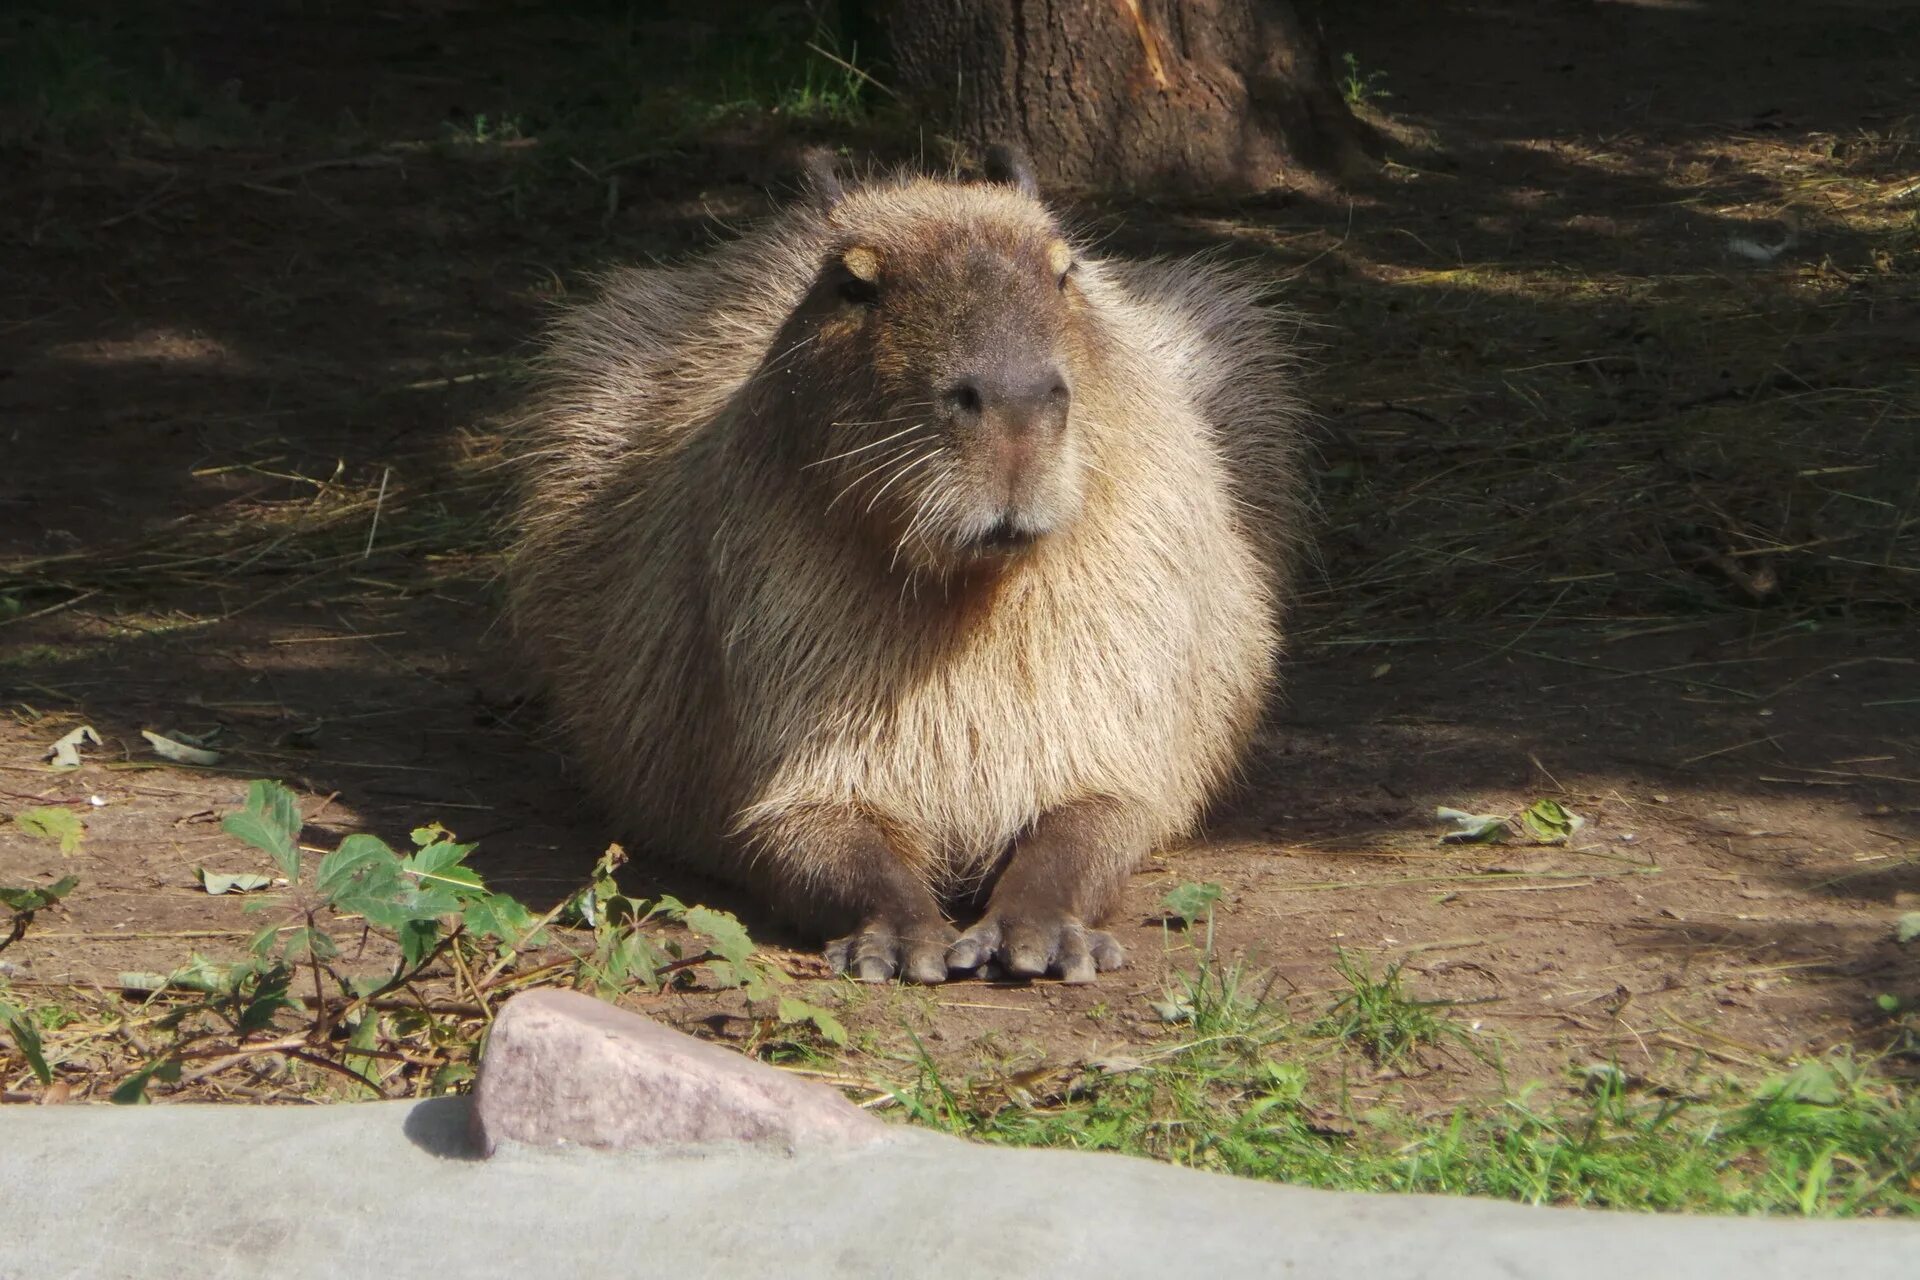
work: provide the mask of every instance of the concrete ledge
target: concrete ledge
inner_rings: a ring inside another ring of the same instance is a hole
[[[507,1144],[491,1161],[476,1158],[465,1100],[317,1107],[196,1106],[0,1108],[0,1280],[179,1276],[321,1278],[412,1274],[475,1277],[659,1274],[687,1277],[1122,1277],[1393,1277],[1398,1280],[1522,1277],[1527,1280],[1846,1276],[1848,1280],[1908,1280],[1920,1265],[1920,1225],[1902,1222],[1824,1222],[1643,1216],[1537,1209],[1479,1200],[1318,1192],[1206,1175],[1115,1156],[985,1148],[915,1131],[864,1149],[780,1155],[744,1148],[702,1155],[542,1150]]]

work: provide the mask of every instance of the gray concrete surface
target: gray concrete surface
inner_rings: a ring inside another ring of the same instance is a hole
[[[201,1106],[0,1108],[0,1278],[265,1277],[459,1276],[888,1277],[1201,1277],[1584,1278],[1843,1276],[1850,1280],[1920,1276],[1920,1224],[1628,1216],[1528,1208],[1484,1201],[1326,1193],[1227,1179],[1114,1156],[989,1149],[914,1131],[868,1149],[785,1156],[741,1151],[657,1155],[504,1146],[492,1160],[474,1159],[465,1100],[296,1108]]]

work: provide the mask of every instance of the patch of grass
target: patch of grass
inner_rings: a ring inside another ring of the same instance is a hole
[[[1845,1088],[1816,1100],[1782,1094],[1763,1083],[1755,1088],[1725,1082],[1695,1100],[1639,1096],[1617,1082],[1604,1083],[1585,1104],[1535,1108],[1522,1096],[1491,1109],[1458,1111],[1441,1126],[1400,1128],[1401,1145],[1372,1170],[1382,1186],[1393,1189],[1487,1195],[1526,1201],[1671,1211],[1764,1212],[1823,1216],[1920,1210],[1920,1094],[1860,1071]]]
[[[718,131],[732,134],[783,129],[834,130],[866,123],[874,107],[875,83],[860,66],[861,50],[842,46],[836,28],[814,6],[802,4],[741,5],[722,2],[717,6],[631,6],[577,16],[566,37],[577,48],[563,81],[517,85],[513,101],[522,134],[540,139],[539,160],[576,175],[580,167],[596,175],[675,153]]]
[[[1450,1040],[1466,1044],[1468,1035],[1463,1028],[1437,1011],[1445,1004],[1412,999],[1404,990],[1401,964],[1389,964],[1377,980],[1365,960],[1342,949],[1336,953],[1335,970],[1348,987],[1309,1032],[1355,1046],[1381,1066],[1396,1066],[1414,1057],[1418,1049]]]
[[[449,141],[456,145],[483,146],[522,141],[525,136],[520,119],[514,115],[492,115],[478,112],[463,124],[449,124],[448,129]]]
[[[1340,968],[1350,989],[1310,1025],[1296,1024],[1249,969],[1207,959],[1157,1008],[1177,1010],[1178,1039],[1150,1053],[960,1080],[949,1078],[923,1050],[894,1095],[911,1121],[939,1130],[995,1144],[1119,1152],[1238,1175],[1332,1189],[1473,1194],[1529,1202],[1645,1210],[1840,1215],[1920,1212],[1920,1093],[1877,1065],[1840,1057],[1807,1064],[1794,1074],[1752,1084],[1718,1079],[1690,1091],[1661,1091],[1634,1084],[1617,1069],[1590,1073],[1588,1091],[1559,1101],[1539,1101],[1537,1088],[1428,1117],[1376,1106],[1356,1116],[1338,1087],[1319,1083],[1333,1064],[1368,1073],[1375,1059],[1464,1034],[1400,990],[1397,971],[1377,980],[1350,962]]]
[[[1338,83],[1343,97],[1350,107],[1358,109],[1392,98],[1392,94],[1383,87],[1387,75],[1382,71],[1362,72],[1355,54],[1348,52],[1343,55],[1341,72]]]
[[[758,113],[825,124],[857,123],[866,109],[868,81],[858,68],[858,50],[839,51],[834,33],[804,5],[770,5],[759,8],[737,29],[696,41],[679,77],[634,102],[636,113],[665,120],[667,134],[685,133],[729,119]]]

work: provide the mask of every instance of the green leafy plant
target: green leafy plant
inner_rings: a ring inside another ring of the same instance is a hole
[[[810,1024],[827,1043],[842,1047],[849,1041],[845,1027],[829,1010],[775,989],[788,982],[787,974],[757,958],[755,946],[741,922],[729,913],[701,906],[688,906],[668,895],[651,902],[628,897],[619,888],[614,874],[627,858],[623,848],[613,844],[596,865],[588,885],[563,904],[561,917],[592,929],[593,952],[580,963],[581,974],[602,994],[611,994],[636,982],[655,990],[693,970],[703,970],[718,987],[742,989],[751,1003],[774,998],[779,1025]],[[708,946],[689,955],[677,941],[649,932],[649,925],[677,921]]]
[[[49,886],[34,888],[0,886],[0,904],[8,909],[10,916],[4,936],[0,936],[0,951],[24,937],[37,912],[57,903],[77,886],[78,880],[70,875]],[[37,1079],[44,1085],[51,1083],[52,1074],[46,1059],[39,1020],[32,1011],[4,998],[7,992],[6,980],[0,977],[0,1024]]]
[[[242,961],[218,964],[197,955],[171,973],[122,973],[121,987],[167,1009],[157,1025],[173,1039],[122,1082],[112,1097],[119,1102],[140,1102],[154,1083],[188,1083],[266,1053],[310,1065],[378,1095],[401,1083],[430,1094],[453,1089],[470,1079],[480,1036],[494,1002],[523,985],[543,981],[581,986],[611,997],[638,985],[654,991],[697,980],[709,988],[741,990],[751,1005],[764,1002],[773,1026],[806,1025],[830,1044],[845,1044],[847,1032],[830,1011],[777,990],[789,977],[758,954],[744,926],[728,913],[663,897],[654,902],[628,897],[615,880],[626,854],[610,847],[583,888],[540,917],[512,896],[491,891],[467,860],[474,849],[437,823],[413,830],[410,849],[398,851],[373,834],[351,834],[329,853],[304,849],[298,799],[283,784],[257,780],[240,809],[223,819],[223,830],[268,856],[285,885],[281,893],[249,897],[245,909],[279,917],[255,933]],[[206,876],[206,888],[257,887],[258,878]],[[383,955],[386,965],[368,972],[366,958]]]
[[[56,904],[77,886],[78,878],[67,876],[48,886],[29,888],[0,886],[0,905],[8,909],[10,916],[4,936],[0,936],[0,951],[20,940],[25,934],[38,911]]]
[[[1210,918],[1215,905],[1223,895],[1223,887],[1214,883],[1183,882],[1162,899],[1162,904],[1172,915],[1180,920],[1182,929],[1190,929],[1204,914]]]
[[[1382,86],[1386,78],[1385,72],[1377,71],[1362,73],[1355,54],[1348,52],[1343,55],[1343,71],[1339,83],[1343,97],[1350,107],[1362,108],[1376,102],[1387,100],[1394,96]]]
[[[45,1086],[52,1082],[52,1073],[44,1054],[44,1047],[37,1018],[31,1011],[4,999],[0,999],[0,1028],[5,1030],[37,1079]]]
[[[517,142],[524,138],[521,121],[517,116],[506,114],[491,117],[485,113],[476,113],[467,126],[448,125],[449,140],[457,145],[483,146]]]

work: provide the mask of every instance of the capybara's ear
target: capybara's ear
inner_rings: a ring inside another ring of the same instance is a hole
[[[1028,196],[1037,198],[1039,194],[1038,184],[1029,159],[1022,148],[1008,144],[995,144],[986,149],[984,171],[989,182],[1013,186]]]
[[[813,201],[824,209],[833,209],[845,195],[845,189],[840,177],[838,156],[832,149],[825,147],[810,147],[803,153],[802,160],[804,188]]]

